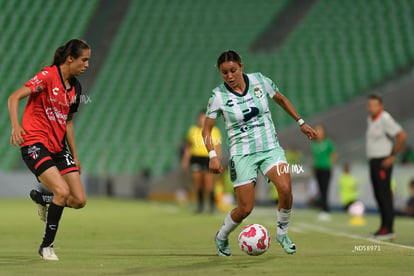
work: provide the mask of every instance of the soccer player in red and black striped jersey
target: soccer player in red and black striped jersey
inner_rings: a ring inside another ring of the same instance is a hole
[[[9,111],[12,127],[12,131],[10,141],[11,145],[20,146],[23,160],[41,183],[54,194],[50,202],[45,202],[39,192],[32,191],[31,196],[38,203],[44,207],[39,214],[46,219],[45,232],[39,250],[40,256],[45,260],[59,260],[52,248],[64,206],[78,209],[84,207],[86,203],[86,197],[80,177],[81,168],[78,158],[74,138],[73,115],[77,110],[80,102],[81,86],[75,77],[81,75],[88,68],[91,51],[89,46],[84,40],[72,39],[56,50],[52,65],[45,68],[12,94],[8,100]],[[18,114],[18,104],[24,97],[29,97],[23,116],[22,125],[20,125]],[[48,209],[46,203],[50,203]]]

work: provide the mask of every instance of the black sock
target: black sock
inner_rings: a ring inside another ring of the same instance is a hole
[[[198,211],[201,212],[203,211],[204,203],[204,194],[202,189],[199,189],[198,192]]]
[[[48,247],[52,245],[54,241],[58,227],[59,222],[63,211],[64,207],[60,206],[57,205],[52,202],[49,207],[47,217],[44,235],[42,243],[40,247]]]
[[[45,203],[48,204],[52,203],[54,197],[53,193],[42,193],[42,198]]]
[[[214,211],[215,207],[215,195],[214,191],[211,191],[209,195],[210,195],[210,207],[211,211]]]

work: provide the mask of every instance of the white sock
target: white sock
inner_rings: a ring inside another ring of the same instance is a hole
[[[217,238],[221,240],[226,240],[228,239],[228,235],[234,230],[235,230],[240,223],[237,223],[233,221],[229,212],[225,218],[223,224],[220,229],[217,235]]]
[[[278,219],[277,232],[277,236],[284,235],[288,233],[288,227],[290,219],[291,213],[291,209],[287,210],[282,208],[277,213]]]

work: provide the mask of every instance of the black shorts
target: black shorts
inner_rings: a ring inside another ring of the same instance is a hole
[[[209,157],[192,156],[190,160],[190,167],[192,171],[208,172],[209,170]]]
[[[78,170],[73,159],[72,155],[69,151],[65,145],[61,152],[56,153],[52,153],[41,143],[37,143],[29,146],[25,146],[21,148],[22,157],[28,168],[34,173],[36,177],[40,176],[42,173],[51,167],[56,166],[59,171],[60,171],[61,175]]]

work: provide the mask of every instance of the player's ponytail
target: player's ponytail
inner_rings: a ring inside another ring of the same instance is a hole
[[[54,55],[52,66],[54,65],[58,65],[57,66],[63,63],[62,60],[63,58],[64,46],[61,46],[57,48]]]
[[[235,51],[233,50],[229,50],[222,53],[217,60],[217,68],[219,68],[221,64],[227,61],[231,61],[236,63],[240,65],[242,63],[240,55]]]
[[[64,45],[59,47],[58,47],[55,52],[53,60],[51,66],[55,65],[58,66],[64,63],[69,55],[76,59],[77,58],[81,55],[82,50],[89,49],[90,49],[90,46],[83,40],[77,39],[73,39],[69,41]]]

